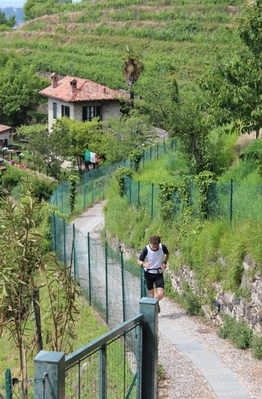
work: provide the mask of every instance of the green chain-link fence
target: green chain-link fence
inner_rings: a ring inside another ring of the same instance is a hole
[[[132,159],[119,162],[96,169],[91,170],[82,175],[78,184],[77,185],[77,191],[75,209],[85,209],[93,205],[96,200],[103,200],[105,197],[105,190],[110,180],[114,173],[118,168],[125,167],[135,168],[135,161]],[[139,167],[143,167],[146,161],[159,158],[164,155],[169,151],[174,151],[177,147],[177,140],[173,139],[159,143],[147,149],[143,149],[141,159],[139,162]],[[70,206],[69,202],[70,196],[70,190],[69,183],[66,182],[56,189],[50,200],[50,204],[55,206],[62,213],[68,215],[70,212]]]
[[[222,218],[231,222],[238,222],[246,220],[257,220],[258,215],[262,212],[262,186],[250,185],[230,182],[226,183],[218,182],[214,182],[210,184],[207,197],[207,218],[213,220],[217,218]],[[159,201],[160,189],[158,185],[150,184],[142,184],[127,177],[124,178],[124,193],[129,200],[129,204],[138,205],[144,208],[152,218],[160,213],[161,205]],[[195,218],[200,218],[200,193],[198,187],[194,184],[192,179],[188,179],[188,189],[187,198]],[[172,216],[178,223],[181,219],[184,206],[183,201],[179,192],[174,192],[172,196]]]
[[[53,214],[52,219],[52,236],[55,237],[54,244],[54,250],[58,255],[60,260],[65,264],[71,265],[73,274],[79,282],[83,291],[89,302],[100,314],[109,326],[115,326],[120,323],[137,314],[139,299],[143,296],[147,296],[142,269],[135,264],[124,260],[122,251],[114,251],[89,235],[85,235],[72,224],[67,224],[64,220]]]

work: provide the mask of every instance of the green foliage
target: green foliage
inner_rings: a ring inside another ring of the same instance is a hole
[[[143,156],[143,151],[139,150],[135,150],[130,153],[130,157],[134,162],[134,172],[137,172],[139,167],[139,164]]]
[[[260,175],[262,175],[262,139],[258,139],[254,141],[243,151],[243,153],[240,157],[243,163],[245,163],[246,169],[245,167],[246,173],[250,174],[251,172],[256,170],[259,174]]]
[[[2,26],[4,30],[6,26],[8,29],[13,28],[16,23],[15,16],[11,16],[8,18],[6,18],[6,14],[0,10],[0,29]]]
[[[209,111],[213,114],[216,124],[221,125],[231,122],[240,132],[249,132],[256,131],[257,136],[261,125],[260,99],[262,90],[261,77],[259,71],[260,59],[259,61],[262,46],[262,42],[260,33],[262,24],[261,19],[261,0],[244,6],[245,11],[241,16],[238,22],[238,34],[243,43],[236,52],[232,51],[227,61],[223,60],[219,54],[217,61],[213,63],[208,75],[202,81],[202,87],[208,91],[210,96],[209,105]],[[240,52],[241,47],[244,49]]]
[[[119,188],[118,186],[118,190],[121,197],[122,196],[124,195],[124,178],[127,177],[131,177],[133,173],[133,172],[130,168],[122,167],[120,168],[118,168],[115,174],[115,176],[118,182]]]
[[[183,293],[181,297],[181,302],[183,306],[187,311],[190,315],[199,315],[201,311],[201,304],[196,294],[195,295],[189,285],[185,282],[183,285]]]
[[[48,80],[36,75],[36,70],[34,66],[25,66],[21,57],[17,56],[7,61],[3,68],[1,68],[0,81],[0,117],[3,122],[12,126],[16,126],[23,123],[27,125],[30,121],[29,111],[35,111],[38,104],[42,101],[38,92],[47,85],[47,81]]]
[[[23,197],[25,190],[25,184],[26,182],[30,182],[32,189],[32,194],[39,202],[44,201],[49,201],[50,198],[53,193],[53,191],[57,188],[58,184],[57,182],[51,181],[53,182],[48,181],[43,178],[40,179],[33,175],[32,176],[28,175],[26,177],[22,177],[19,183],[16,187],[12,189],[11,194],[14,199],[18,201],[22,197]]]
[[[77,176],[71,175],[69,177],[69,182],[70,196],[69,200],[70,206],[70,212],[73,213],[75,206],[76,197],[77,191],[77,184],[79,180]]]
[[[254,358],[262,360],[262,341],[261,337],[253,336],[252,345],[252,354]]]
[[[199,190],[199,200],[200,218],[207,219],[208,215],[208,192],[210,184],[214,181],[215,181],[215,177],[214,174],[208,171],[204,171],[194,177],[194,181],[196,184]]]
[[[35,275],[41,262],[40,250],[41,244],[41,237],[35,226],[34,219],[34,215],[39,210],[39,206],[33,198],[32,199],[30,185],[27,193],[17,206],[8,198],[1,200],[1,236],[0,243],[2,250],[0,270],[0,279],[1,289],[0,304],[2,316],[0,326],[1,335],[4,329],[9,332],[18,351],[19,359],[20,371],[24,378],[26,375],[26,361],[24,355],[24,351],[30,347],[30,341],[25,333],[26,324],[32,312],[31,307],[35,286]]]
[[[154,142],[156,134],[154,129],[150,124],[147,116],[140,115],[133,111],[129,116],[123,116],[120,120],[117,118],[111,118],[104,123],[105,130],[103,131],[103,135],[101,147],[104,155],[105,163],[108,164],[128,159],[132,156],[132,152],[137,153],[141,152],[141,146],[150,145]]]
[[[237,348],[242,349],[247,349],[251,346],[253,337],[252,331],[250,328],[246,323],[242,322],[238,322],[231,317],[227,315],[223,315],[223,326],[220,327],[218,331],[218,336],[224,339],[228,338],[232,343],[234,343]]]
[[[70,267],[63,266],[56,261],[54,255],[48,255],[45,259],[40,268],[46,289],[46,295],[48,296],[49,302],[48,306],[45,310],[43,320],[46,320],[45,343],[53,351],[72,351],[73,345],[73,341],[76,337],[75,332],[75,325],[78,319],[79,313],[79,307],[77,304],[77,298],[79,295],[80,286],[73,278]]]
[[[164,365],[158,364],[158,368],[157,372],[158,376],[158,381],[165,380],[167,378],[166,375],[165,370],[163,366]]]
[[[235,48],[238,44],[227,24],[235,25],[236,17],[228,12],[227,3],[223,1],[215,3],[210,0],[199,2],[197,10],[192,2],[185,2],[165,0],[166,7],[159,3],[144,5],[143,1],[135,1],[135,7],[130,1],[93,3],[85,1],[78,2],[27,0],[24,6],[24,13],[28,22],[9,35],[1,37],[1,47],[9,51],[20,49],[25,65],[35,65],[39,73],[56,72],[66,75],[85,77],[113,88],[127,88],[121,70],[121,60],[128,44],[129,53],[143,54],[144,71],[135,85],[137,90],[144,95],[140,81],[145,78],[149,83],[145,95],[150,95],[150,80],[152,87],[152,103],[157,104],[156,92],[160,94],[165,80],[169,82],[171,90],[162,95],[160,103],[164,100],[163,109],[168,105],[168,110],[172,109],[172,102],[176,103],[178,91],[180,97],[182,93],[192,94],[191,86],[194,79],[199,77],[212,56],[220,47],[222,54],[227,54],[229,49]],[[161,120],[161,126],[166,127],[160,105],[154,120]],[[145,107],[151,108],[149,99]],[[168,93],[168,102],[164,97]],[[72,53],[75,57],[72,64]],[[237,0],[237,5],[243,3]],[[153,106],[151,114],[153,118]],[[169,112],[165,111],[169,118]]]
[[[166,183],[161,183],[159,184],[160,190],[159,201],[161,205],[160,214],[164,221],[167,221],[171,219],[173,214],[173,204],[172,199],[174,192],[178,191],[178,186],[176,183],[172,182],[164,182]]]

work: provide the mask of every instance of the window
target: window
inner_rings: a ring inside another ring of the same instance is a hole
[[[57,117],[57,103],[54,103],[53,101],[53,119],[56,119]]]
[[[62,105],[61,110],[62,112],[61,113],[63,118],[65,116],[70,117],[70,107],[63,105]]]
[[[84,108],[83,106],[83,111],[82,120],[85,121],[90,121],[94,118],[100,116],[101,116],[101,107],[99,106],[85,106]]]

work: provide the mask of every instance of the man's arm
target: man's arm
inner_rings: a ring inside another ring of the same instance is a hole
[[[164,259],[162,263],[162,268],[165,268],[168,260],[169,258],[169,252],[167,248],[164,244],[162,244],[162,248],[164,253]]]
[[[144,263],[145,258],[146,258],[147,253],[147,249],[148,248],[144,247],[141,253],[140,254],[140,255],[137,262],[139,266],[147,267],[149,266],[146,266],[146,263]]]

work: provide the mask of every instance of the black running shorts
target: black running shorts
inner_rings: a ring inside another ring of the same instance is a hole
[[[154,286],[154,283],[157,288],[164,288],[164,282],[163,273],[155,274],[147,272],[144,272],[145,280],[146,278],[147,288],[148,290],[152,290]]]

